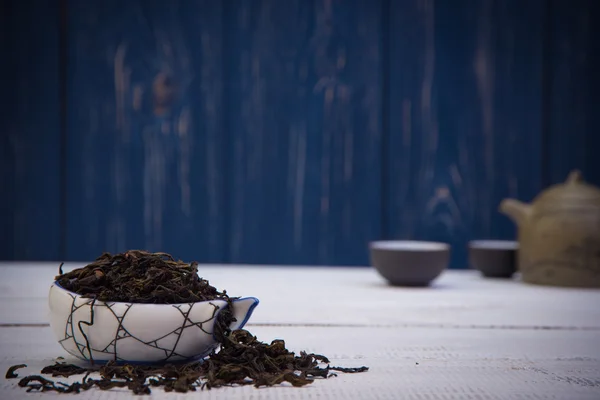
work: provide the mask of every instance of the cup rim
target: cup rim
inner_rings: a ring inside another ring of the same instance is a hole
[[[450,249],[450,244],[443,242],[419,240],[379,240],[370,242],[370,248],[374,250],[403,251],[410,251],[414,252],[425,251],[446,251]]]
[[[478,239],[476,240],[472,240],[468,242],[468,247],[471,249],[496,250],[519,250],[519,242],[514,240],[508,240],[486,239]]]

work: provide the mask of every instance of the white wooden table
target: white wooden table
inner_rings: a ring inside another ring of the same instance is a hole
[[[246,328],[264,342],[283,337],[290,350],[316,352],[328,356],[334,364],[350,367],[365,365],[371,368],[367,373],[344,374],[300,388],[286,386],[261,389],[250,387],[223,388],[187,394],[164,393],[161,388],[153,389],[152,398],[301,399],[329,398],[352,399],[600,399],[600,290],[582,290],[532,286],[513,280],[493,280],[481,278],[475,271],[446,271],[431,288],[391,288],[370,268],[309,267],[201,266],[201,275],[213,285],[235,296],[255,296],[261,300]],[[18,379],[4,380],[4,373],[9,366],[24,362],[29,367],[18,371],[20,376],[37,373],[57,357],[66,355],[53,337],[47,322],[46,292],[57,270],[58,263],[0,263],[0,344],[2,376],[0,399],[47,398],[61,396],[100,399],[132,398],[127,390],[102,391],[94,389],[79,395],[59,395],[51,393],[27,393],[17,386]],[[84,264],[67,264],[67,270]]]

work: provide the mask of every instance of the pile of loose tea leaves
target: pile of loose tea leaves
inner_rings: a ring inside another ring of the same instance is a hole
[[[198,272],[198,266],[196,262],[188,263],[177,261],[170,255],[165,253],[153,253],[137,250],[131,250],[124,253],[113,255],[109,253],[104,253],[93,262],[84,267],[62,274],[62,268],[56,280],[61,287],[85,297],[103,301],[167,304],[197,302],[218,299],[229,300],[226,291],[220,292],[206,280],[199,277]]]
[[[40,374],[49,374],[53,377],[69,377],[75,375],[83,375],[83,379],[70,384],[54,381],[39,375],[24,376],[18,384],[29,392],[34,391],[68,393],[79,393],[96,387],[101,390],[108,390],[114,388],[127,388],[135,394],[150,394],[153,387],[161,387],[167,392],[183,392],[237,385],[272,386],[287,382],[296,387],[300,387],[312,383],[317,378],[329,378],[337,372],[353,373],[367,371],[368,367],[348,368],[329,366],[330,361],[323,355],[302,352],[298,355],[287,350],[283,340],[275,340],[268,344],[261,342],[246,330],[241,329],[230,332],[219,351],[210,355],[206,360],[184,364],[166,364],[161,366],[118,364],[111,361],[102,366],[85,368],[62,362],[58,362],[43,369]],[[14,370],[27,366],[22,364],[13,367],[6,373],[6,378],[18,378]],[[95,379],[92,374],[100,376]]]
[[[349,368],[330,366],[330,361],[324,355],[302,352],[298,355],[287,349],[283,340],[274,340],[269,344],[261,342],[247,330],[241,329],[231,331],[228,327],[233,320],[231,299],[225,291],[220,292],[198,276],[198,264],[176,261],[168,254],[134,250],[119,254],[104,254],[91,264],[67,273],[60,272],[56,279],[63,288],[95,300],[166,304],[223,299],[230,305],[220,313],[215,323],[214,334],[220,345],[219,350],[212,353],[204,360],[186,363],[155,365],[135,365],[110,361],[103,365],[79,366],[59,361],[42,369],[39,375],[24,376],[17,384],[29,391],[68,393],[78,393],[94,388],[109,390],[113,388],[127,388],[135,394],[150,394],[153,387],[161,387],[167,392],[183,392],[237,385],[272,386],[286,382],[296,387],[312,383],[315,379],[335,376],[335,372],[354,373],[367,371],[368,367]],[[81,380],[69,383],[48,379],[42,375],[66,378],[77,375],[83,375]],[[18,378],[17,370],[27,365],[21,364],[10,367],[6,374],[7,379]]]

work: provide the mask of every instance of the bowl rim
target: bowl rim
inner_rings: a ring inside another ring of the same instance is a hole
[[[130,302],[116,301],[106,300],[108,301],[97,300],[97,302],[102,303],[106,303],[127,305],[150,306],[169,306],[169,307],[181,305],[198,304],[207,303],[217,301],[221,301],[226,303],[226,299],[211,299],[213,300],[208,300],[196,302],[174,303],[150,303]],[[79,298],[93,300],[93,298],[83,297],[83,295],[74,292],[66,289],[63,287],[56,280],[52,282],[51,289],[54,287],[64,292]],[[237,301],[247,300],[251,299],[255,301],[255,306],[259,304],[259,299],[253,296],[248,296],[244,297],[230,297],[231,301],[235,303]]]
[[[369,244],[370,249],[374,250],[395,251],[421,252],[442,251],[446,251],[450,250],[450,244],[448,243],[437,241],[415,240],[379,240],[375,241],[371,241]]]
[[[470,240],[468,243],[468,248],[472,249],[491,250],[519,250],[519,242],[515,240],[489,239],[477,239],[475,240]]]

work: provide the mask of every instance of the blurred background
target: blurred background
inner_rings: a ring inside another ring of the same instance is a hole
[[[0,260],[90,261],[103,253],[139,249],[168,252],[181,259],[202,262],[287,265],[369,265],[367,242],[378,239],[425,239],[452,243],[452,268],[467,268],[467,241],[473,239],[514,239],[515,225],[496,209],[505,196],[529,201],[544,187],[564,180],[572,168],[580,169],[587,181],[600,185],[600,136],[593,125],[598,123],[599,1],[589,0],[200,0],[156,1],[2,0],[0,13],[2,97],[0,120]]]

